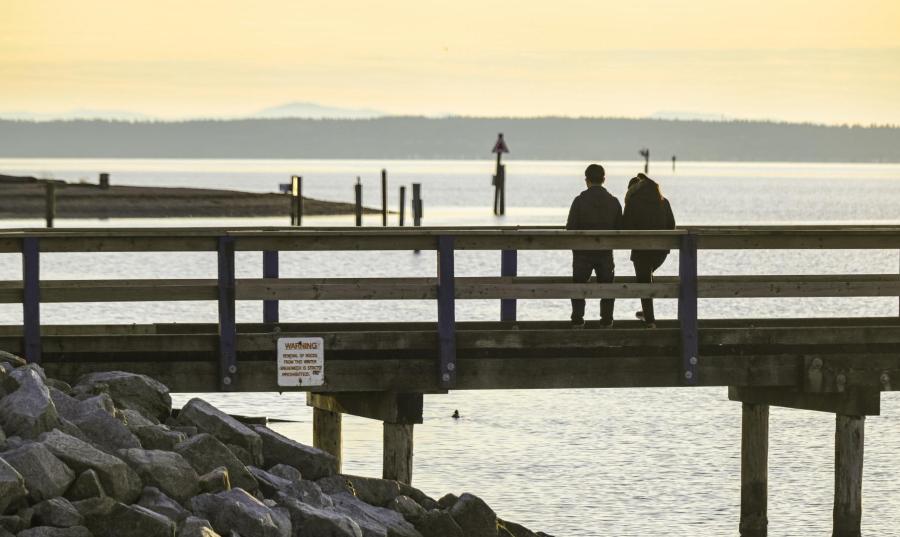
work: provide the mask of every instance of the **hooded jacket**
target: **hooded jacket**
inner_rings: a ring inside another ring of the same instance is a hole
[[[566,230],[615,230],[622,229],[622,210],[620,202],[602,186],[596,184],[586,189],[574,199],[570,208],[566,225]],[[610,250],[596,251],[575,251],[575,254],[606,253],[611,255]]]
[[[670,230],[675,228],[675,221],[669,201],[662,195],[658,183],[646,177],[629,189],[625,197],[625,205],[623,217],[623,229],[638,230]],[[669,250],[632,250],[631,260],[637,262],[645,261],[650,262],[663,259],[668,255]]]

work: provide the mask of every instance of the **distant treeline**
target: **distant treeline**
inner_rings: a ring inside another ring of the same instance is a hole
[[[722,122],[607,118],[452,118],[392,117],[355,120],[274,119],[230,120],[196,120],[173,122],[134,122],[88,120],[39,122],[0,121],[0,157],[264,158],[478,159],[487,157],[499,131],[504,133],[514,159],[581,160],[639,160],[638,150],[648,146],[653,160],[670,159],[673,154],[680,160],[737,161],[900,162],[900,127],[831,126],[747,121]]]

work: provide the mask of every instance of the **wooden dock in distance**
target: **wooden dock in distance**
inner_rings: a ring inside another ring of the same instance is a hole
[[[422,421],[422,394],[458,390],[684,386],[728,386],[730,399],[742,402],[741,534],[766,535],[768,412],[770,404],[836,414],[834,536],[860,535],[864,416],[880,413],[880,393],[900,387],[900,317],[773,319],[697,319],[697,298],[900,296],[899,274],[710,276],[697,274],[697,261],[705,250],[786,249],[900,249],[900,227],[849,226],[783,227],[690,227],[673,231],[568,232],[555,228],[423,228],[117,229],[11,230],[0,233],[0,252],[22,254],[22,280],[0,282],[0,303],[22,303],[23,326],[0,326],[0,347],[42,364],[55,378],[71,380],[91,371],[116,369],[144,373],[158,378],[176,391],[306,391],[314,413],[315,445],[341,456],[341,414],[348,413],[384,421],[384,477],[411,481],[414,425]],[[219,278],[207,280],[41,280],[40,257],[43,252],[112,252],[217,252]],[[610,284],[574,284],[565,276],[518,277],[518,250],[608,249],[679,249],[679,275],[642,285],[623,277]],[[434,250],[438,259],[435,277],[278,279],[278,251]],[[574,297],[658,298],[679,300],[679,319],[659,322],[657,330],[645,330],[636,322],[619,322],[611,329],[574,331],[561,321],[518,322],[514,302],[523,299],[564,299]],[[65,302],[174,301],[217,300],[219,312],[218,324],[46,325],[40,322],[40,303]],[[346,323],[279,322],[277,300],[411,300],[435,300],[438,322],[370,322]],[[325,346],[325,385],[304,388],[278,386],[275,350],[278,337],[321,336]],[[459,250],[497,251],[499,276],[456,277],[453,256]],[[490,322],[455,321],[456,300],[498,300],[501,320]],[[264,279],[235,278],[235,251],[264,252]],[[263,323],[235,323],[235,300],[263,301]]]

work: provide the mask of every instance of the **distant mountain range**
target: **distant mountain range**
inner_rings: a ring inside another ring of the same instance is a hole
[[[36,122],[0,120],[0,157],[199,158],[480,159],[488,157],[498,132],[503,132],[513,160],[638,160],[638,149],[650,148],[652,160],[669,159],[675,154],[682,161],[896,162],[900,162],[900,127],[831,126],[754,121],[728,121],[602,118],[472,118],[378,117],[369,119],[252,119],[137,122],[88,120]]]

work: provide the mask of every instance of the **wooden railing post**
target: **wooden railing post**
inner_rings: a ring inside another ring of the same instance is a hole
[[[501,250],[501,276],[506,277],[513,277],[517,276],[517,250]],[[517,313],[516,311],[517,303],[516,299],[501,299],[501,321],[516,321]]]
[[[235,391],[237,376],[236,341],[235,284],[235,251],[234,238],[229,236],[220,236],[218,240],[218,300],[219,330],[220,390],[225,391]]]
[[[438,307],[438,327],[440,364],[439,375],[440,386],[444,389],[450,389],[455,383],[457,373],[456,368],[456,338],[455,315],[455,299],[454,236],[441,235],[437,237]]]
[[[23,294],[23,324],[24,358],[30,362],[40,363],[42,358],[40,311],[40,250],[39,239],[35,237],[27,237],[22,240]]]
[[[263,278],[268,279],[275,279],[279,278],[279,251],[263,251]],[[279,304],[278,300],[263,300],[263,322],[267,324],[277,324],[279,321]]]
[[[767,465],[769,405],[760,404],[742,403],[741,471],[741,504],[739,529],[741,537],[765,537],[767,533]]]
[[[833,530],[832,537],[859,537],[861,533],[863,457],[864,445],[864,428],[865,416],[851,416],[836,414],[835,449],[835,481],[833,515]]]
[[[681,244],[679,256],[679,288],[678,315],[681,333],[682,359],[682,381],[688,385],[696,385],[698,381],[698,318],[697,251],[696,236],[691,233],[681,236]]]

